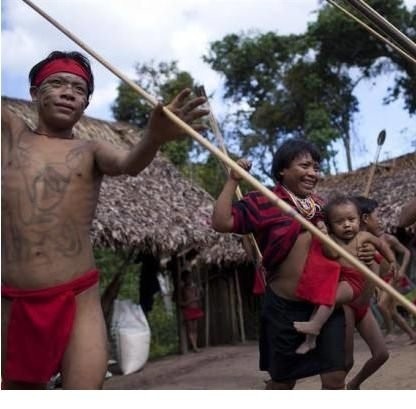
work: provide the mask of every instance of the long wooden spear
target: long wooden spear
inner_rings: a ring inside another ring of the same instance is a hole
[[[381,15],[363,0],[345,0],[353,7],[364,15],[384,32],[405,50],[414,58],[416,58],[416,44],[408,37],[397,28],[394,25]]]
[[[392,296],[398,302],[411,313],[416,316],[416,306],[409,301],[398,292],[382,280],[367,267],[332,240],[329,236],[324,234],[315,226],[304,218],[299,213],[264,186],[251,175],[197,132],[190,126],[180,119],[167,108],[163,106],[163,111],[167,117],[184,130],[189,135],[237,173],[243,179],[269,199],[274,205],[278,207],[285,213],[297,220],[302,226],[343,257],[354,267],[363,273],[369,280]],[[146,99],[149,104],[153,106],[157,105],[158,101],[143,90],[95,52],[74,35],[29,0],[21,0],[24,2],[71,39],[93,57]]]
[[[225,155],[229,156],[226,147],[225,142],[217,121],[214,115],[212,108],[205,90],[204,86],[200,86],[195,89],[197,94],[206,98],[206,104],[209,111],[208,119],[213,133],[221,150]],[[266,282],[263,269],[261,268],[262,258],[263,258],[257,242],[253,234],[251,232],[248,236],[250,242],[256,253],[256,258],[260,272],[261,272],[261,278],[264,285],[266,285]],[[236,195],[239,200],[242,199],[243,195],[239,186],[237,186],[236,191]],[[229,167],[224,166],[227,173],[231,172]],[[225,163],[221,162],[223,165]]]
[[[387,131],[383,130],[379,133],[377,140],[377,149],[374,162],[370,169],[370,171],[368,181],[365,190],[363,194],[364,197],[368,197],[370,192],[371,185],[373,180],[379,157],[382,145],[384,144],[386,136],[386,132]]]
[[[332,0],[325,0],[329,3],[340,10],[354,20],[372,34],[392,48],[394,49],[411,62],[416,64],[416,56],[415,58],[401,48],[397,45],[379,33],[356,16],[352,13],[347,10],[334,1]]]

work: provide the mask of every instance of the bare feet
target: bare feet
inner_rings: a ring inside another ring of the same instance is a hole
[[[316,347],[316,335],[308,334],[306,334],[306,338],[304,342],[296,349],[296,353],[299,354],[305,354]]]
[[[312,320],[313,321],[308,321],[302,322],[296,321],[294,322],[294,326],[298,332],[309,334],[317,336],[320,332],[320,327],[317,323]]]

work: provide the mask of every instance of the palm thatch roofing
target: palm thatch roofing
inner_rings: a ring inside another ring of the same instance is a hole
[[[405,155],[381,162],[377,165],[370,191],[369,197],[378,201],[379,205],[378,213],[382,220],[386,229],[390,230],[398,225],[398,219],[402,206],[415,197],[416,191],[416,153],[410,153]],[[327,198],[331,195],[338,193],[349,195],[362,195],[365,190],[369,177],[370,169],[371,165],[349,173],[345,173],[333,176],[329,176],[320,181],[318,187],[318,191],[323,197]]]
[[[214,200],[209,194],[186,178],[161,154],[159,153],[151,164],[136,177],[125,176],[117,177],[104,177],[96,213],[92,228],[91,235],[95,246],[128,249],[134,248],[140,252],[153,254],[157,258],[165,257],[192,248],[198,250],[202,263],[222,266],[239,264],[248,261],[238,236],[218,234],[210,226]],[[140,138],[140,129],[125,123],[110,122],[83,116],[74,129],[75,136],[87,140],[105,140],[121,147],[128,148],[134,145]],[[37,116],[35,108],[30,102],[6,97],[2,97],[2,103],[24,120],[30,128],[34,128]]]

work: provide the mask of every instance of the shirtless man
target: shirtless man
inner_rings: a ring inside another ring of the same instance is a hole
[[[161,104],[155,108],[141,140],[130,151],[119,149],[105,142],[88,141],[74,138],[73,128],[88,105],[94,86],[93,76],[88,59],[78,52],[67,53],[55,51],[32,68],[29,75],[31,96],[38,109],[38,122],[34,131],[8,109],[2,109],[2,362],[2,388],[44,388],[51,375],[61,371],[64,389],[94,389],[102,387],[107,365],[107,342],[105,325],[100,304],[98,278],[89,233],[96,206],[103,175],[136,175],[150,163],[161,145],[178,137],[184,132],[163,114]],[[208,112],[199,108],[205,98],[187,99],[191,91],[185,90],[176,96],[168,107],[189,124]]]
[[[345,322],[342,308],[337,308],[323,327],[318,339],[316,348],[303,355],[297,354],[296,350],[306,337],[295,330],[293,321],[306,321],[315,308],[312,303],[302,301],[297,295],[297,288],[305,266],[312,263],[312,259],[323,269],[339,268],[339,264],[324,257],[320,248],[312,238],[310,233],[303,230],[299,223],[281,211],[259,192],[250,192],[240,202],[232,203],[234,193],[241,177],[232,171],[215,205],[212,221],[214,229],[220,232],[232,232],[242,234],[254,233],[263,256],[263,263],[267,273],[267,287],[262,308],[260,338],[260,369],[269,372],[271,379],[265,388],[270,389],[292,389],[300,378],[320,374],[323,389],[343,389],[346,375],[344,347],[345,337]],[[314,224],[322,220],[321,211],[324,202],[313,194],[319,175],[320,154],[313,145],[302,139],[292,139],[282,144],[273,158],[272,174],[278,182],[272,191]],[[373,252],[361,248],[359,256],[367,260],[373,257]],[[239,165],[247,171],[250,167],[250,163],[243,159],[238,161]],[[312,241],[314,252],[309,251]]]

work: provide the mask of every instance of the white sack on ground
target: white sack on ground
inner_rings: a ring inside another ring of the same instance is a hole
[[[112,332],[115,336],[116,349],[117,353],[117,360],[123,374],[129,374],[137,371],[143,367],[147,360],[149,355],[151,333],[150,328],[144,313],[140,305],[135,304],[130,300],[114,300],[114,309],[112,321]]]

